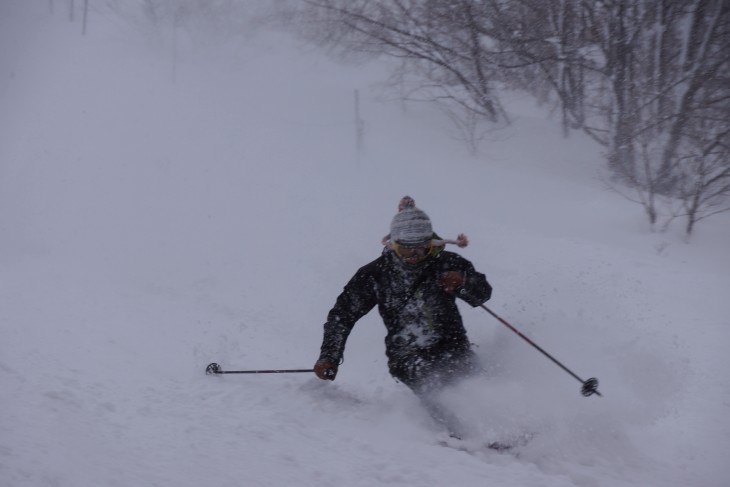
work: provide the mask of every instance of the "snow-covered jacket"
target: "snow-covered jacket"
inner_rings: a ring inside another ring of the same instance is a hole
[[[468,260],[453,252],[443,251],[415,266],[406,265],[390,250],[386,249],[380,257],[359,269],[347,284],[329,313],[324,328],[324,334],[320,358],[338,363],[343,355],[346,341],[355,323],[377,305],[387,330],[385,341],[386,353],[391,374],[407,383],[404,370],[414,362],[414,356],[420,362],[428,363],[470,352],[470,344],[456,302],[457,297],[475,307],[490,299],[492,289],[483,273],[477,272]],[[440,286],[440,278],[446,271],[458,271],[465,276],[465,283],[453,293],[448,293]]]

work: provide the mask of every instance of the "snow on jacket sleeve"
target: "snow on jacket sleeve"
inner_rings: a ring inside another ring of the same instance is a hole
[[[485,275],[475,270],[471,262],[457,255],[461,269],[465,276],[465,282],[461,287],[457,289],[457,296],[469,304],[474,307],[479,306],[491,298],[492,288],[488,282]]]
[[[327,321],[324,325],[324,334],[321,349],[320,359],[327,359],[338,363],[342,357],[347,339],[355,323],[372,309],[377,303],[375,279],[372,272],[378,261],[377,260],[358,270],[344,288],[343,292],[339,295],[334,306],[328,314]]]

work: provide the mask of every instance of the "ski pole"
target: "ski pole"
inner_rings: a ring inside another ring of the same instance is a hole
[[[482,308],[508,328],[519,336],[529,344],[539,351],[556,364],[573,377],[583,384],[581,391],[582,395],[586,397],[595,394],[601,397],[603,396],[598,390],[598,380],[595,378],[590,378],[585,381],[573,372],[518,330],[483,304],[479,304]]]
[[[206,368],[206,375],[217,374],[266,374],[275,373],[279,374],[284,373],[299,373],[314,372],[314,369],[278,369],[256,370],[223,370],[218,363],[210,363]]]

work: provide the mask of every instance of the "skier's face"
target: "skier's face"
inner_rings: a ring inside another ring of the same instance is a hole
[[[431,250],[431,244],[411,246],[402,244],[394,243],[394,249],[399,258],[405,263],[411,265],[415,265],[424,261],[428,256]]]

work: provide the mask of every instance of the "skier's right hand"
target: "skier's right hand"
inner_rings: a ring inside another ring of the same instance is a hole
[[[318,359],[314,366],[314,372],[317,376],[319,378],[323,380],[330,380],[334,381],[337,373],[338,365],[337,363],[327,359]]]

